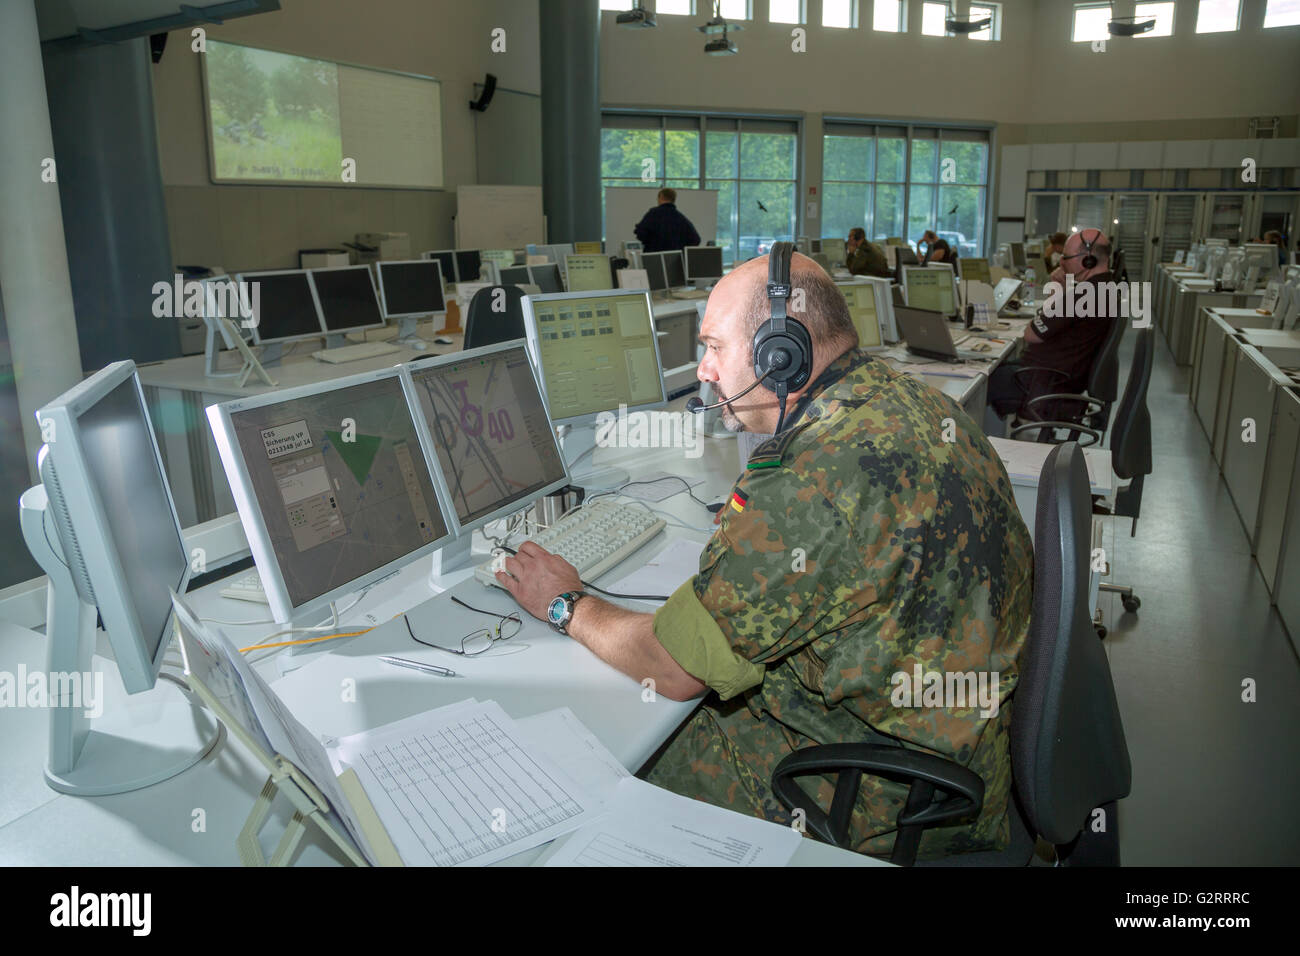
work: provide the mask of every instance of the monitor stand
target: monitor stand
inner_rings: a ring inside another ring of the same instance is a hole
[[[626,470],[614,467],[595,465],[592,460],[597,450],[596,429],[594,424],[581,426],[563,425],[557,428],[563,456],[568,464],[572,483],[588,490],[613,490],[627,483],[631,477]]]
[[[88,717],[82,701],[51,698],[49,748],[44,779],[55,791],[82,796],[99,796],[134,791],[176,776],[202,759],[223,739],[224,728],[196,701],[175,677],[161,674],[152,690],[128,695],[119,680],[103,679],[104,699],[95,702],[100,716]],[[91,674],[95,646],[96,606],[82,599],[56,534],[43,484],[26,490],[20,499],[21,525],[28,548],[48,575],[46,633],[50,643],[46,680],[57,674]]]
[[[344,347],[350,344],[345,333],[328,333],[325,339],[325,349],[335,349]]]
[[[472,555],[472,533],[467,533],[452,541],[433,554],[430,574],[428,580],[429,587],[436,593],[440,593],[469,576],[466,572],[472,571],[476,563]]]
[[[429,347],[426,342],[418,337],[418,326],[419,318],[415,316],[408,316],[398,319],[398,334],[393,344],[419,352],[425,350]]]

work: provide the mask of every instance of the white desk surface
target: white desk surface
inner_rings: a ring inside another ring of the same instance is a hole
[[[510,714],[520,717],[566,704],[633,771],[697,708],[699,702],[642,701],[642,687],[539,622],[531,621],[503,652],[466,662],[413,643],[399,618],[356,638],[343,639],[299,656],[276,650],[253,664],[270,680],[285,666],[297,666],[272,684],[313,733],[336,735],[374,726],[468,696],[497,700]],[[241,744],[229,738],[196,766],[174,778],[136,793],[89,799],[56,794],[42,780],[49,717],[45,711],[6,708],[0,746],[0,864],[135,865],[238,864],[234,842],[265,775]],[[428,584],[428,560],[422,560],[370,590],[342,621],[367,626],[367,614],[381,621],[407,607],[415,630],[438,642],[476,616],[434,595]],[[721,500],[741,471],[735,440],[703,438],[703,455],[692,460],[679,449],[634,452],[600,449],[595,457],[600,464],[622,464],[639,474],[657,470],[706,478],[693,491],[705,501]],[[683,493],[653,506],[700,530],[692,531],[670,525],[667,533],[597,580],[607,586],[646,561],[679,535],[705,541],[712,528],[712,515]],[[44,666],[44,638],[31,631],[0,622],[0,668]],[[187,598],[201,617],[258,621],[268,616],[266,607],[221,598],[221,582],[191,593]],[[441,679],[385,666],[373,656],[393,649],[417,658],[443,659],[466,678]],[[792,865],[886,865],[879,861],[809,841],[803,841]],[[514,607],[509,596],[483,587],[461,571],[445,581],[477,607]],[[297,858],[302,864],[338,863],[338,855],[309,831]],[[223,627],[239,645],[253,644],[274,626]],[[342,703],[340,683],[346,676],[356,680],[356,703]],[[195,834],[190,827],[195,807],[207,812],[207,832]],[[509,860],[516,865],[534,862],[545,852],[539,848]],[[287,821],[281,813],[266,831],[277,835]]]
[[[1246,342],[1261,348],[1295,348],[1300,347],[1300,330],[1278,330],[1258,328],[1246,328],[1239,331]]]

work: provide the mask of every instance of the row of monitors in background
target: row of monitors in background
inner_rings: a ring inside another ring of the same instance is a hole
[[[369,266],[364,265],[330,268],[239,273],[234,277],[238,288],[247,288],[242,305],[251,307],[253,340],[258,345],[285,342],[384,327],[386,319],[445,312],[445,288],[438,262],[424,260],[377,262],[378,291]],[[208,314],[233,318],[239,311],[231,308],[232,298],[218,294],[226,279],[206,280]]]

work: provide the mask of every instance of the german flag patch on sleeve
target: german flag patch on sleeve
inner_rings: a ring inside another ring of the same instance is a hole
[[[743,512],[749,500],[747,495],[743,491],[736,490],[733,493],[730,503],[731,508],[738,513]]]

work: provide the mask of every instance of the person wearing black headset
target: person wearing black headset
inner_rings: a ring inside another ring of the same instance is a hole
[[[1085,228],[1067,237],[1060,266],[1050,277],[1041,309],[1025,329],[1019,353],[1000,364],[989,377],[987,401],[1001,417],[1017,413],[1028,419],[1053,420],[1061,413],[1078,412],[1077,405],[1058,409],[1028,408],[1027,403],[1034,397],[1053,393],[1076,394],[1084,392],[1095,357],[1103,345],[1116,317],[1112,315],[1112,298],[1102,286],[1114,280],[1109,270],[1111,248],[1105,235],[1096,228]],[[1073,276],[1074,302],[1066,309],[1067,276]]]
[[[527,612],[550,620],[629,678],[629,695],[647,687],[677,701],[707,695],[696,714],[663,749],[645,779],[676,792],[784,824],[791,820],[768,788],[775,764],[795,750],[816,744],[863,742],[943,755],[967,767],[985,782],[984,805],[978,816],[925,831],[921,856],[1004,846],[1009,838],[1009,704],[1032,605],[1032,550],[1009,480],[988,440],[956,404],[923,382],[895,371],[857,347],[857,335],[842,292],[816,263],[778,242],[771,255],[742,264],[713,288],[699,332],[706,351],[696,376],[716,387],[728,426],[774,436],[756,448],[731,491],[695,574],[653,615],[630,611],[587,594],[573,567],[535,545],[525,544],[497,578]],[[852,844],[859,852],[888,854],[908,791],[901,782],[865,777],[851,825]],[[911,697],[913,674],[944,674],[947,668],[978,668],[993,691],[985,709]],[[829,785],[822,781],[817,796],[829,806]]]

